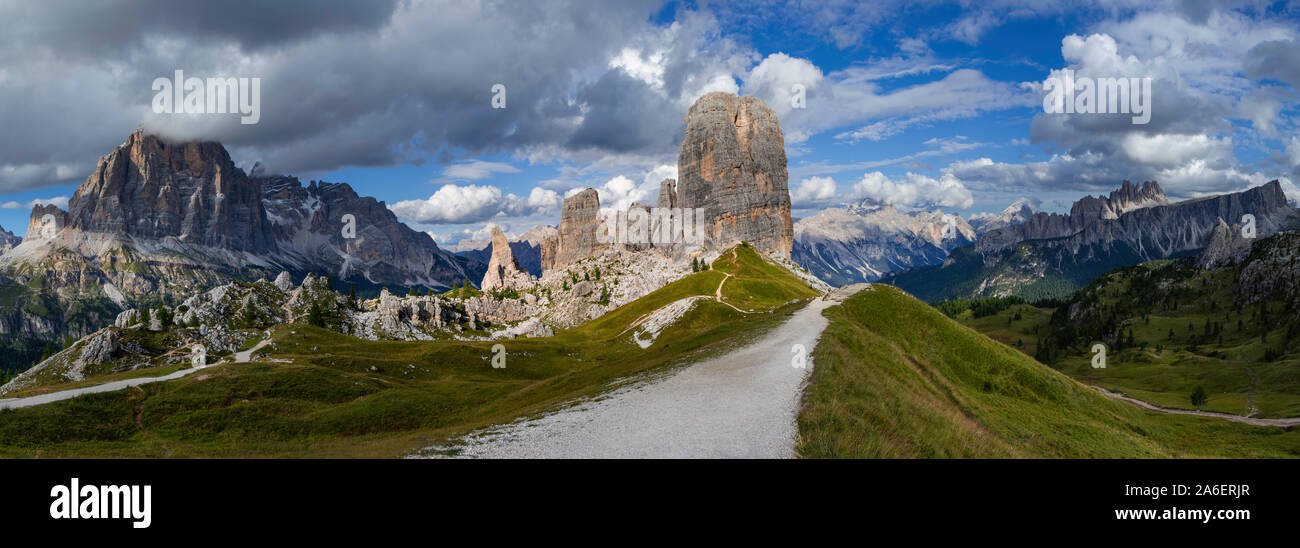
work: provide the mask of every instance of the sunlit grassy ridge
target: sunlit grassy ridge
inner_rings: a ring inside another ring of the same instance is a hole
[[[894,287],[879,284],[824,312],[831,322],[814,352],[814,368],[799,419],[800,434],[799,455],[808,457],[1300,457],[1300,433],[1269,427],[1254,427],[1217,419],[1157,414],[1108,398],[1014,350],[952,320]]]

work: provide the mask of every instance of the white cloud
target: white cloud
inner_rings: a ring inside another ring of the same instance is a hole
[[[542,210],[555,208],[561,203],[557,193],[552,190],[539,187],[534,187],[530,192],[527,202],[528,207]]]
[[[464,185],[446,184],[426,200],[405,200],[393,204],[389,207],[398,217],[405,221],[422,224],[460,224],[481,221],[500,215],[511,216],[523,216],[556,210],[560,202],[556,191],[535,187],[525,199],[512,194],[503,194],[500,188],[486,185]]]
[[[807,95],[815,95],[824,77],[821,70],[808,60],[777,52],[770,55],[752,69],[745,80],[744,91],[748,94],[762,97],[780,118],[788,115],[792,109],[792,90],[795,85],[803,85]]]
[[[1289,142],[1286,148],[1286,153],[1289,158],[1291,166],[1296,174],[1300,176],[1300,137],[1292,137]]]
[[[634,203],[653,205],[650,201],[650,196],[657,196],[658,182],[644,181],[639,185],[627,177],[620,175],[608,180],[597,189],[602,209],[612,208],[622,210],[629,208]]]
[[[665,59],[662,51],[653,52],[647,55],[635,48],[624,48],[609,63],[610,68],[621,68],[631,76],[661,90],[664,84]]]
[[[43,199],[34,199],[24,204],[16,201],[10,201],[0,204],[0,208],[7,209],[31,209],[37,205],[41,205],[52,204],[58,207],[67,210],[69,199],[67,196],[58,196],[53,198]]]
[[[467,162],[457,163],[443,169],[442,176],[435,181],[444,182],[487,179],[498,173],[520,173],[519,169],[502,162],[495,162],[475,160]]]
[[[1166,134],[1148,135],[1140,133],[1125,134],[1120,145],[1124,155],[1134,162],[1159,168],[1170,168],[1186,164],[1196,160],[1208,160],[1215,163],[1232,161],[1232,139],[1228,137],[1216,139],[1203,134],[1196,135]]]
[[[827,202],[835,196],[837,188],[836,184],[831,177],[809,177],[801,180],[790,192],[792,202],[796,207],[801,206],[805,207]]]
[[[949,207],[959,209],[970,208],[973,204],[973,197],[971,193],[958,178],[947,172],[936,179],[920,174],[907,172],[901,181],[894,181],[878,171],[865,174],[854,186],[855,197],[869,198],[903,208]]]
[[[678,179],[678,167],[674,164],[661,164],[648,171],[643,180],[643,184],[648,185],[654,185],[656,189],[660,183],[666,179]]]

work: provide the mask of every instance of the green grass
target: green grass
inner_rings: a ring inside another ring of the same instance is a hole
[[[458,287],[454,287],[447,291],[442,293],[441,296],[449,298],[466,299],[474,297],[482,294],[482,291],[467,284]]]
[[[813,353],[815,365],[798,420],[800,433],[798,453],[805,457],[1300,457],[1300,432],[1267,427],[1254,427],[1217,419],[1160,414],[1110,399],[1017,351],[956,322],[894,287],[878,284],[824,313],[832,321]]]
[[[712,271],[731,275],[722,286],[722,297],[724,301],[743,310],[769,310],[783,305],[793,300],[810,298],[819,295],[816,291],[781,267],[765,260],[749,245],[742,245],[723,253],[712,265]]]
[[[800,302],[765,309],[768,313],[743,314],[710,299],[701,301],[677,323],[662,331],[651,347],[641,350],[624,331],[629,322],[678,299],[698,295],[713,295],[724,273],[709,271],[690,275],[585,325],[545,338],[492,341],[367,341],[300,324],[275,326],[264,357],[253,363],[215,365],[180,379],[0,413],[0,457],[392,457],[448,441],[478,428],[542,412],[577,397],[596,395],[639,375],[679,366],[735,348],[781,323]],[[789,293],[793,274],[769,271],[760,257],[743,252],[737,254],[738,278],[765,276],[782,288],[758,293],[775,301]],[[503,370],[491,367],[492,345],[505,344],[508,359]]]
[[[1103,275],[1058,310],[1021,305],[980,319],[967,312],[956,317],[959,321],[1007,345],[1023,341],[1022,351],[1087,384],[1097,385],[1166,407],[1192,409],[1190,393],[1202,386],[1210,396],[1201,409],[1267,418],[1300,416],[1300,355],[1296,352],[1300,322],[1288,308],[1286,296],[1271,296],[1252,304],[1237,304],[1238,266],[1202,271],[1183,261],[1166,260],[1140,264]],[[1099,341],[1107,346],[1107,368],[1092,368],[1092,345]],[[1205,331],[1207,322],[1221,326],[1208,336]],[[1018,311],[1022,319],[1008,323]]]

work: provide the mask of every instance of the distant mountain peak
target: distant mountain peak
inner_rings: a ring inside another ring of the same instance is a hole
[[[457,258],[439,249],[433,240],[401,223],[382,201],[358,195],[349,184],[312,181],[304,187],[296,177],[285,175],[251,177],[235,165],[224,146],[212,141],[173,142],[138,128],[102,159],[70,199],[67,212],[53,206],[36,206],[29,225],[30,245],[20,245],[4,257],[3,264],[40,264],[52,253],[65,248],[81,255],[89,268],[97,264],[107,245],[125,248],[145,264],[179,263],[210,273],[241,277],[256,271],[296,270],[329,273],[338,278],[398,286],[452,286],[467,275]],[[176,270],[159,270],[159,283],[176,274]],[[262,173],[260,164],[253,165],[252,173]],[[44,242],[53,235],[59,242]]]
[[[944,260],[949,250],[972,243],[976,237],[976,231],[958,215],[945,213],[940,210],[904,212],[893,207],[868,200],[845,208],[830,208],[798,221],[794,226],[795,240],[792,255],[793,260],[823,280],[836,285],[876,280],[888,272],[907,267],[936,264]],[[952,230],[947,230],[951,220]]]
[[[1027,197],[1022,197],[1015,200],[998,214],[987,213],[972,215],[969,222],[978,234],[983,234],[989,231],[1004,227],[1022,223],[1032,217],[1038,210],[1039,200]]]

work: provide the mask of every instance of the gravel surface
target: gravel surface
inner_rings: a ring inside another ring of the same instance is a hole
[[[18,398],[0,399],[0,409],[8,408],[12,409],[44,404],[73,398],[82,395],[94,393],[109,392],[140,385],[179,378],[195,372],[200,369],[189,368],[180,370],[164,376],[154,377],[144,377],[115,381],[89,387],[66,390],[33,396]]]
[[[449,446],[428,448],[422,456],[439,456],[459,448],[454,456],[488,458],[791,458],[795,456],[796,416],[803,385],[813,364],[809,356],[804,370],[792,366],[794,344],[800,344],[810,353],[828,322],[820,313],[846,296],[869,286],[861,284],[836,290],[827,298],[818,298],[793,315],[787,322],[748,346],[657,378],[638,382],[592,399],[580,400],[558,411],[475,432]]]

